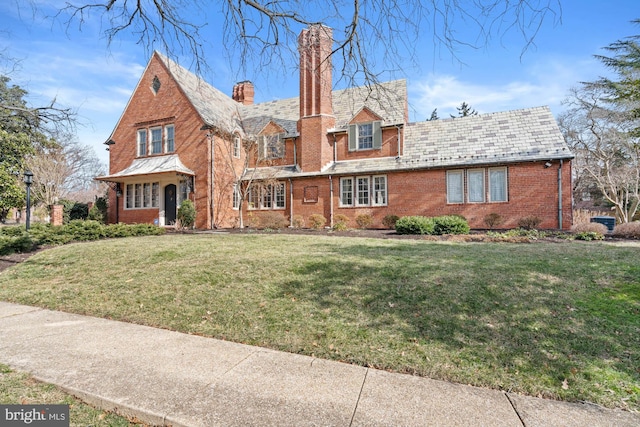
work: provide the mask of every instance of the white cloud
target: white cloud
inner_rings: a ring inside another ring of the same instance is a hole
[[[570,88],[578,85],[580,81],[592,80],[598,76],[601,69],[594,60],[586,60],[581,63],[571,62],[570,57],[563,60],[550,59],[514,74],[512,79],[502,82],[483,83],[477,80],[468,80],[455,75],[434,73],[413,84],[410,90],[410,109],[413,113],[413,119],[420,121],[429,117],[434,108],[438,108],[438,115],[442,118],[447,118],[451,114],[458,114],[456,109],[463,101],[481,113],[485,113],[548,105],[555,114],[559,113],[563,108],[561,104],[568,94]]]

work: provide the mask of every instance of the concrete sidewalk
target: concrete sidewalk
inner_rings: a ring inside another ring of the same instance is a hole
[[[528,426],[640,426],[640,414],[604,409],[593,405],[564,403],[382,371],[142,326],[0,302],[0,362],[20,371],[28,372],[41,381],[57,385],[95,406],[134,417],[148,424],[182,426]]]

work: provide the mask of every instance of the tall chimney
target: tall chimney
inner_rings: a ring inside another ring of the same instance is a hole
[[[301,32],[298,40],[300,56],[300,118],[324,114],[333,115],[332,102],[332,67],[330,55],[332,51],[332,29],[321,25],[313,25]]]
[[[300,57],[300,118],[298,122],[299,139],[298,146],[298,163],[302,171],[320,171],[333,160],[333,149],[327,133],[328,129],[335,127],[335,119],[333,115],[332,96],[332,72],[331,55],[333,42],[331,29],[321,25],[313,25],[302,31],[298,39],[298,45]]]
[[[254,87],[252,82],[248,81],[244,81],[238,83],[234,85],[233,90],[232,99],[237,102],[241,103],[244,105],[253,105],[254,101]]]

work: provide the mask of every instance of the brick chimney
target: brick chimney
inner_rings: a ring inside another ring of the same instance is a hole
[[[241,103],[244,105],[253,105],[254,101],[254,87],[252,82],[248,81],[244,81],[238,83],[234,85],[233,90],[232,99],[237,102]]]
[[[319,171],[333,159],[333,150],[326,131],[335,126],[335,119],[333,115],[332,96],[332,70],[331,55],[333,43],[331,28],[320,25],[313,25],[302,31],[298,39],[298,46],[300,57],[300,119],[298,123],[298,130],[300,134],[299,157],[299,165],[303,171]]]

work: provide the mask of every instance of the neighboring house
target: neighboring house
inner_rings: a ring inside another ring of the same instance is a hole
[[[107,143],[110,151],[110,174],[96,179],[111,183],[109,221],[174,224],[179,203],[188,198],[194,201],[197,211],[196,228],[237,227],[240,208],[245,219],[269,211],[281,215],[292,225],[294,218],[322,214],[330,225],[340,213],[354,221],[358,215],[367,214],[374,219],[373,227],[381,227],[384,216],[463,214],[473,228],[485,228],[484,217],[491,212],[504,217],[503,228],[516,227],[521,217],[536,216],[543,220],[539,227],[568,229],[572,222],[571,154],[548,107],[541,107],[460,118],[408,123],[407,85],[403,79],[384,83],[372,90],[362,87],[333,91],[329,54],[332,48],[331,29],[314,25],[300,34],[300,97],[253,104],[254,88],[250,82],[237,83],[229,97],[156,51]]]

